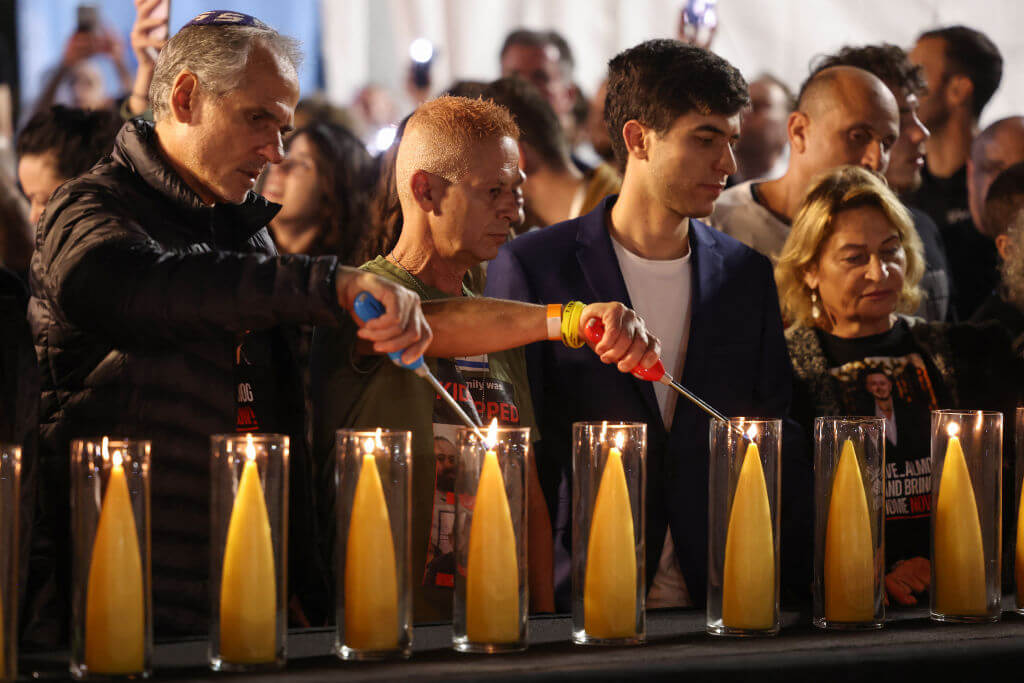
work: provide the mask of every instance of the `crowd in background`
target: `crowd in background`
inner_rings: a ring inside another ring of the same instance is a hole
[[[967,26],[927,29],[908,51],[890,44],[851,46],[817,60],[796,93],[772,74],[749,74],[749,104],[743,107],[741,131],[731,143],[728,187],[710,190],[716,202],[705,222],[766,256],[773,265],[794,381],[791,415],[809,435],[815,415],[870,414],[887,419],[890,463],[912,463],[928,457],[928,410],[950,407],[993,407],[1011,414],[1020,397],[1016,371],[1024,344],[1024,116],[1007,117],[979,131],[979,117],[1001,81],[1003,64],[997,45]],[[278,254],[334,255],[342,265],[359,266],[394,252],[404,225],[396,163],[407,120],[385,90],[371,83],[345,108],[313,95],[299,100],[282,162],[271,165],[256,187],[261,196],[281,207],[268,224]],[[130,39],[139,67],[134,75],[125,68],[117,40],[103,32],[75,33],[27,121],[16,133],[14,176],[0,167],[0,262],[4,319],[24,328],[35,231],[55,191],[109,154],[123,122],[138,117],[151,120],[156,55],[166,41],[150,38],[152,0],[137,0],[138,17]],[[503,77],[491,83],[463,81],[452,84],[443,94],[495,102],[509,111],[518,128],[518,164],[525,178],[517,187],[518,217],[508,222],[507,241],[592,212],[621,189],[628,149],[604,83],[589,100],[573,80],[573,49],[555,30],[514,30],[495,51]],[[891,601],[912,605],[928,582],[927,518],[894,514],[886,582]],[[0,439],[29,443],[36,415],[28,407],[6,402],[0,416]],[[2,376],[4,397],[24,395],[33,360],[10,345],[3,360],[20,371]],[[118,65],[123,97],[110,102],[86,57],[109,53]],[[314,413],[309,365],[314,326],[304,325],[299,348],[307,415]],[[514,298],[504,283],[490,284],[486,262],[469,269],[466,289]],[[712,50],[711,35],[694,33],[683,22],[679,38]],[[426,89],[411,88],[418,107],[430,100]],[[54,104],[62,83],[70,84],[67,104]],[[305,438],[314,438],[308,416]]]

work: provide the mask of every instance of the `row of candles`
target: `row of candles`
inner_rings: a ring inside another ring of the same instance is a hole
[[[73,616],[71,671],[75,677],[149,674],[152,649],[148,511],[150,442],[105,439],[75,441],[72,446]],[[215,671],[282,667],[286,656],[286,550],[288,437],[250,434],[211,437],[211,570],[212,614],[208,657]],[[335,651],[343,660],[410,656],[412,643],[410,550],[411,432],[340,430],[337,435],[338,501],[338,606]],[[456,566],[453,621],[453,648],[467,653],[523,650],[527,642],[527,587],[526,480],[530,450],[529,428],[499,428],[493,422],[483,442],[472,429],[459,431],[454,539]],[[645,641],[644,523],[646,424],[576,423],[573,429],[573,641],[580,644],[633,644]],[[781,421],[735,418],[729,422],[712,421],[710,431],[708,632],[715,635],[772,635],[779,631],[779,513]],[[815,518],[814,623],[824,629],[880,628],[884,622],[884,505],[885,439],[883,418],[818,418],[815,427]],[[932,500],[931,615],[939,621],[995,621],[1000,615],[1000,500],[1002,413],[935,410],[932,415]],[[0,679],[15,678],[17,505],[20,453],[16,446],[0,448]],[[1017,487],[1019,496],[1024,448],[1018,448]],[[1021,579],[1023,544],[1017,543],[1017,579]],[[1017,412],[1018,435],[1024,427],[1024,407]],[[1024,501],[1021,497],[1019,532],[1024,531]]]

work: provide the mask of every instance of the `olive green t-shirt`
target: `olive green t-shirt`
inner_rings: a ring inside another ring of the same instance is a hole
[[[313,393],[314,416],[313,433],[318,496],[317,507],[332,540],[335,524],[334,430],[345,428],[369,428],[412,430],[412,506],[411,543],[414,622],[451,620],[454,574],[454,495],[455,429],[462,425],[428,382],[382,356],[359,356],[355,349],[357,327],[350,320],[338,328],[318,328],[314,342]],[[495,416],[502,425],[531,427],[531,440],[538,440],[522,348],[487,355],[453,359],[425,359],[432,374],[468,411],[475,410],[486,425]],[[395,281],[418,294],[424,300],[450,298],[448,294],[428,286],[381,256],[361,266],[364,270]],[[333,558],[333,546],[326,551]],[[464,287],[464,296],[473,295]]]

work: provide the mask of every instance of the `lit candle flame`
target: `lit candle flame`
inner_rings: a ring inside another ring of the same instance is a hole
[[[256,457],[255,449],[252,435],[247,433],[246,456],[247,460],[254,461]]]
[[[375,450],[375,443],[373,438],[367,437],[364,443],[364,454],[367,455],[373,454]]]
[[[615,437],[615,447],[621,452],[624,445],[624,432],[618,432]]]
[[[121,454],[119,450],[115,450],[112,455],[112,461],[113,467],[118,468],[122,467],[123,459]]]
[[[950,422],[947,427],[947,433],[950,438],[956,437],[959,432],[959,425],[954,422]]]
[[[752,424],[748,430],[746,431],[746,435],[749,440],[753,440],[757,436],[758,432],[756,424]]]
[[[487,433],[487,440],[486,444],[488,449],[494,449],[497,443],[497,431],[498,425],[495,417],[490,424]]]

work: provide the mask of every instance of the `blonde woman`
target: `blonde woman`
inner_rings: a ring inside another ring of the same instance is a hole
[[[937,408],[1005,409],[1013,404],[1011,379],[1017,372],[1007,335],[995,327],[953,326],[911,318],[906,314],[917,309],[921,294],[917,286],[924,270],[921,242],[906,210],[880,177],[862,168],[845,165],[817,178],[797,213],[775,271],[783,314],[791,326],[785,334],[794,370],[793,415],[809,433],[816,415],[873,415],[886,418],[887,462],[884,485],[886,496],[886,586],[890,602],[913,606],[929,585],[929,521],[931,490],[929,447],[930,411]]]

